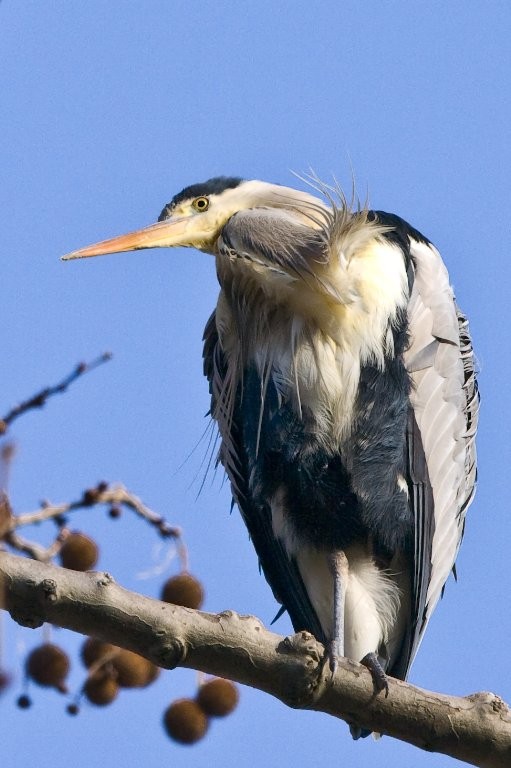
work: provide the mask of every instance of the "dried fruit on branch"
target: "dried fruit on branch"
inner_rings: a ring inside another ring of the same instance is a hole
[[[156,679],[160,670],[157,666],[140,655],[115,645],[103,642],[95,638],[89,637],[83,644],[81,652],[82,660],[87,668],[97,665],[101,665],[102,661],[114,671],[118,686],[126,688],[145,687]]]
[[[111,661],[117,673],[119,686],[127,688],[138,687],[145,687],[154,681],[159,673],[159,668],[151,662],[138,654],[121,648],[117,656]]]
[[[183,744],[191,744],[195,743],[204,737],[208,729],[209,723],[208,719],[204,712],[194,700],[184,698],[175,701],[168,707],[164,714],[164,726],[169,736],[174,740]]]
[[[161,594],[161,599],[166,602],[194,609],[199,609],[204,601],[204,591],[201,582],[195,577],[188,572],[184,572],[168,579],[163,586]]]
[[[84,686],[84,694],[89,701],[97,706],[105,706],[113,702],[117,696],[119,691],[119,684],[113,675],[109,671],[99,670],[90,676],[87,680]]]
[[[208,716],[221,717],[228,715],[236,708],[239,700],[239,695],[238,690],[234,683],[228,680],[221,678],[214,678],[202,684],[199,689],[197,696],[197,702],[199,705]]]
[[[106,660],[112,658],[119,649],[115,645],[101,641],[92,637],[88,637],[82,645],[81,656],[84,665],[88,668],[101,660]]]
[[[65,540],[60,551],[60,558],[62,566],[69,569],[79,571],[86,571],[92,568],[96,565],[99,554],[99,550],[95,541],[91,538],[80,532],[73,532]]]
[[[31,651],[26,661],[26,673],[33,681],[42,686],[49,687],[54,687],[61,691],[65,691],[65,686],[64,681],[69,671],[70,665],[68,656],[62,649],[55,645],[50,643],[44,643]]]

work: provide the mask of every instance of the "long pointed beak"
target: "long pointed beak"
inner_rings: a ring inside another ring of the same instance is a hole
[[[181,217],[156,223],[139,230],[99,242],[74,251],[62,256],[60,260],[69,260],[149,248],[164,247],[171,247],[188,244],[184,236],[192,220],[190,217]]]

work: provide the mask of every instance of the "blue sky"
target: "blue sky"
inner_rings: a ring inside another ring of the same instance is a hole
[[[77,362],[111,349],[114,361],[77,383],[68,394],[18,422],[12,432],[19,447],[10,487],[16,511],[33,509],[40,499],[69,500],[100,479],[119,480],[185,531],[193,569],[206,583],[206,610],[234,609],[270,621],[276,608],[237,513],[229,514],[229,493],[220,476],[208,478],[199,497],[208,394],[201,372],[201,334],[218,293],[212,258],[192,251],[152,251],[65,264],[57,258],[72,249],[155,221],[163,205],[182,187],[220,173],[294,184],[293,171],[315,170],[322,177],[336,176],[349,191],[353,171],[359,195],[375,207],[401,214],[437,243],[447,262],[460,304],[469,315],[480,366],[483,403],[479,444],[480,480],[458,563],[459,584],[449,583],[412,671],[411,680],[422,687],[460,695],[490,689],[511,701],[511,682],[505,670],[511,629],[507,479],[510,467],[508,321],[510,289],[509,242],[510,7],[507,2],[295,2],[140,2],[4,0],[0,6],[0,148],[2,380],[0,413],[41,386],[57,381]],[[171,698],[194,694],[195,673],[176,670],[145,693],[126,693],[107,711],[85,708],[78,719],[67,718],[61,697],[34,691],[35,707],[22,713],[12,703],[21,683],[2,697],[2,752],[23,765],[36,758],[40,768],[97,764],[156,767],[166,763],[181,766],[317,765],[323,760],[356,768],[377,762],[382,768],[445,767],[449,758],[422,753],[388,738],[353,744],[343,723],[315,713],[294,712],[260,693],[244,688],[239,710],[192,750],[168,742],[160,727],[161,712]],[[152,562],[155,540],[152,532],[125,517],[121,525],[89,510],[74,525],[96,534],[102,544],[101,565],[126,586],[157,596],[159,581],[134,578]],[[41,638],[6,621],[8,659],[15,673],[25,650]],[[76,650],[79,640],[59,630],[54,640]],[[287,618],[275,626],[289,632]],[[70,679],[78,686],[79,668]]]

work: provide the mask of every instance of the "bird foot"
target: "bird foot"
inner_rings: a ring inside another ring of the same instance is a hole
[[[330,670],[333,677],[338,669],[339,663],[339,659],[344,656],[342,644],[343,645],[341,640],[337,639],[333,639],[328,643],[327,653],[329,664]]]
[[[373,683],[376,694],[385,691],[385,698],[388,698],[389,690],[387,676],[375,653],[371,652],[364,656],[360,663],[364,665],[370,672],[373,680]]]

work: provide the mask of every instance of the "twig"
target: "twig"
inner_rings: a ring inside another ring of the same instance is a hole
[[[55,520],[58,524],[62,524],[66,514],[72,511],[102,504],[117,506],[123,505],[130,509],[156,529],[163,538],[171,538],[175,540],[182,570],[188,570],[188,556],[186,547],[182,539],[182,532],[179,527],[170,525],[163,517],[150,509],[136,496],[130,492],[121,484],[110,486],[102,482],[95,487],[87,489],[78,500],[71,502],[55,505],[45,501],[40,509],[28,513],[17,515],[11,514],[3,524],[7,531],[4,536],[4,540],[13,548],[26,554],[37,560],[45,561],[57,554],[62,544],[56,544],[62,536],[62,529],[56,542],[49,548],[45,549],[20,537],[15,531],[22,527],[41,523],[50,520]]]
[[[79,363],[71,373],[59,383],[53,386],[47,387],[11,409],[3,419],[0,419],[0,435],[3,435],[14,420],[31,409],[39,408],[43,407],[48,399],[54,395],[65,392],[69,385],[84,374],[105,363],[112,358],[112,353],[106,352],[101,355],[89,363]]]
[[[28,540],[22,537],[13,531],[11,531],[4,536],[4,541],[14,549],[27,555],[31,558],[40,562],[48,563],[59,553],[69,532],[67,529],[62,529],[52,544],[46,548],[34,542]]]
[[[121,484],[117,484],[110,487],[105,483],[100,483],[94,488],[87,489],[80,499],[72,502],[55,505],[45,502],[41,508],[33,512],[13,516],[12,528],[17,528],[61,517],[70,511],[100,504],[125,505],[156,528],[163,537],[180,538],[182,529],[174,526],[170,526],[164,518],[150,509],[136,496],[130,492]]]

